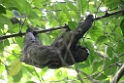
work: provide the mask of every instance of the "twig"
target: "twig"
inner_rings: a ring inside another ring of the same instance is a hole
[[[22,33],[17,33],[9,35],[6,35],[0,36],[0,40],[1,40],[13,37],[22,36],[26,33],[24,32],[20,32]],[[38,33],[42,33],[45,32],[52,31],[60,29],[67,28],[69,26],[67,25],[58,27],[54,28],[50,28],[50,29],[35,31]],[[108,14],[110,13],[103,15],[105,16],[97,17],[94,19],[95,21],[100,19],[108,17],[114,15],[121,13],[123,13],[124,11],[124,10],[122,10],[112,13]]]
[[[93,83],[99,83],[97,81],[90,76],[89,76],[85,73],[79,69],[77,68],[78,71],[82,73],[82,74],[86,76],[87,80],[88,79]]]
[[[112,83],[117,83],[124,74],[124,63],[114,76],[111,82]]]
[[[40,82],[41,83],[42,83],[42,82],[38,73],[35,68],[36,67],[32,67],[34,68],[34,71],[38,78]]]

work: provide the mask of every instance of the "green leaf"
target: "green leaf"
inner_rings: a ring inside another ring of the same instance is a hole
[[[45,67],[45,69],[44,67],[40,73],[41,78],[48,70],[48,67]]]
[[[3,64],[2,65],[0,60],[0,62],[0,74],[2,74],[5,69],[4,65]],[[1,56],[0,59],[1,60]]]
[[[97,80],[105,80],[107,77],[107,75],[103,73],[101,73],[99,77],[98,76]]]
[[[51,1],[49,0],[31,0],[34,2],[38,2],[44,4],[49,3]]]
[[[19,73],[19,72],[21,68],[22,63],[21,63],[19,59],[17,59],[14,61],[13,62],[9,68],[8,74],[12,76],[13,76]]]
[[[32,10],[28,16],[29,19],[39,19],[39,16],[33,11]]]
[[[65,0],[69,8],[77,14],[77,16],[81,17],[80,16],[77,8],[71,1]]]
[[[71,20],[71,17],[69,12],[66,6],[64,5],[66,4],[62,4],[58,3],[59,7],[62,9],[63,13],[65,13],[68,19]]]
[[[23,65],[24,69],[25,67],[27,71],[25,72],[28,72],[33,75],[35,75],[34,72],[34,67],[29,65]]]
[[[117,7],[120,2],[120,0],[114,0],[112,1],[108,0],[104,0],[104,3],[111,9],[113,9]]]
[[[9,18],[4,16],[0,15],[0,23],[5,24],[9,25],[8,26],[8,28],[11,28],[13,26],[12,23]],[[0,27],[0,28],[4,28],[5,27]]]
[[[17,2],[19,1],[15,0],[11,1],[12,0],[1,0],[1,4],[5,6],[6,8],[13,7],[17,7],[15,8],[20,9],[21,8],[19,4]]]
[[[84,68],[88,67],[88,65],[80,63],[76,63],[74,67],[76,70],[77,66],[79,68]]]
[[[102,67],[103,61],[102,60],[98,60],[94,59],[93,63],[92,61],[93,68],[93,72],[96,72],[100,70],[101,69],[98,69]],[[99,64],[98,65],[98,63],[99,63]]]
[[[41,17],[38,16],[38,13],[35,13],[35,11],[31,11],[30,14],[28,15],[28,18],[33,25],[33,26],[37,26],[38,25],[41,26],[42,22],[41,23],[39,18],[41,18]],[[42,18],[43,18],[43,17]]]
[[[1,4],[0,7],[0,13],[6,14],[6,10]]]
[[[5,41],[4,39],[4,44],[5,46],[9,46],[10,44],[8,39],[6,39]]]
[[[113,51],[112,47],[108,46],[107,49],[107,54],[111,59],[113,55]]]
[[[1,52],[5,49],[3,48],[10,45],[10,44],[8,39],[5,40],[1,41],[0,42],[0,50]]]
[[[78,23],[77,23],[74,21],[69,21],[68,24],[70,29],[73,30],[77,27]]]
[[[43,0],[33,0],[33,5],[38,8],[43,8],[43,5],[41,4]],[[49,0],[44,0],[47,1]]]
[[[21,38],[17,37],[15,39],[17,44],[18,44],[20,48],[23,48],[23,40],[24,42],[23,38],[19,37]]]
[[[20,14],[21,13],[17,10],[12,10],[13,13],[15,17],[20,18],[25,18],[25,16]]]
[[[18,8],[14,7],[8,7],[7,9],[11,11],[14,10],[18,10]]]
[[[124,37],[124,19],[123,19],[120,24],[120,27],[122,31]]]
[[[117,66],[110,66],[110,67],[105,69],[104,71],[105,75],[110,75],[114,73],[117,69]],[[107,65],[107,67],[108,67],[108,66]]]
[[[123,42],[119,42],[116,48],[116,52],[120,54],[120,53],[124,52],[124,43]]]
[[[89,32],[89,33],[91,37],[91,39],[96,41],[98,37],[103,35],[103,34],[100,28],[99,28],[95,26],[96,27],[91,28]]]
[[[101,36],[99,36],[96,41],[97,46],[98,44],[102,44],[102,43],[106,42],[107,37],[103,35]]]
[[[4,48],[4,46],[3,41],[0,41],[0,52],[3,52]]]
[[[88,6],[88,1],[84,0],[77,0],[76,4],[78,9],[79,10],[84,14],[85,11]]]
[[[13,78],[14,82],[19,82],[21,80],[22,76],[22,71],[20,70],[18,74],[14,75]]]
[[[31,10],[31,4],[29,3],[25,0],[23,1],[24,3],[24,13],[29,14]]]
[[[52,39],[50,37],[47,33],[43,33],[39,35],[42,35],[40,37],[44,45],[50,45],[52,43]]]
[[[19,9],[22,14],[29,14],[31,10],[31,4],[30,6],[29,2],[26,1],[28,0],[18,0],[17,2],[20,6],[20,8]]]
[[[28,72],[33,75],[35,75],[34,72],[34,67],[32,66],[27,65],[25,66],[24,64],[24,68],[26,68],[27,72]]]
[[[36,83],[38,82],[31,81],[27,81],[24,83]]]

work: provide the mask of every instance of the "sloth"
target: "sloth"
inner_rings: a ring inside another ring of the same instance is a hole
[[[75,28],[75,30],[71,31],[69,29],[65,29],[53,42],[50,46],[48,46],[42,45],[38,35],[32,28],[27,28],[26,33],[24,39],[24,46],[22,50],[22,55],[20,60],[25,63],[28,64],[32,65],[36,67],[42,68],[46,67],[54,69],[55,68],[65,67],[71,65],[75,64],[76,63],[81,62],[86,60],[89,54],[89,52],[87,48],[82,46],[77,45],[78,42],[82,37],[89,29],[91,27],[94,20],[94,18],[92,14],[88,15],[86,19]]]

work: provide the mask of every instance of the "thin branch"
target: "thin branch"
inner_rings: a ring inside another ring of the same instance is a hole
[[[88,79],[93,83],[99,83],[97,81],[90,76],[89,76],[85,73],[79,69],[78,68],[76,69],[88,78],[86,79]]]
[[[112,83],[117,83],[124,74],[124,63],[114,76],[111,82]]]
[[[13,34],[9,35],[6,35],[0,36],[0,40],[1,40],[13,37],[21,36],[25,35],[25,32],[20,32],[18,33]],[[108,13],[103,16],[99,17],[97,17],[94,19],[95,21],[100,19],[104,18],[118,14],[123,13],[124,13],[124,10],[122,10],[112,13],[108,14],[110,13]],[[60,29],[63,29],[68,27],[68,25],[64,25],[66,26],[60,26],[55,28],[51,28],[49,29],[36,31],[36,33],[41,33],[45,32],[52,31]],[[18,22],[17,21],[17,23],[18,23]],[[20,23],[20,22],[19,21],[19,23]]]
[[[21,32],[17,33],[8,35],[1,36],[0,39],[1,40],[13,37],[21,36],[20,37],[24,35],[25,35],[26,32]],[[41,33],[45,32],[52,31],[65,28],[69,28],[68,27],[66,24],[65,26],[61,26],[54,28],[47,29],[43,30],[37,30],[36,33]]]
[[[111,16],[121,13],[124,13],[124,10],[122,10],[112,13],[108,14],[110,13],[108,13],[103,16],[95,18],[95,20],[97,20]]]

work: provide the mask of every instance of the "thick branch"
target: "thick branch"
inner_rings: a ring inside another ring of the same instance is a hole
[[[124,74],[124,63],[114,76],[111,82],[112,83],[117,83]]]
[[[0,40],[1,40],[13,37],[21,36],[25,35],[25,32],[21,32],[23,33],[17,33],[9,35],[6,35],[0,36]],[[104,18],[114,15],[119,14],[124,12],[124,10],[122,10],[112,13],[108,14],[110,13],[108,13],[103,16],[98,17],[93,20],[98,20]],[[37,33],[41,33],[55,30],[60,29],[67,28],[69,26],[66,25],[64,26],[62,26],[54,28],[47,29],[45,30],[41,30],[37,31]],[[20,23],[21,24],[18,20],[14,18],[15,19],[11,19],[12,23],[15,24],[16,23]]]

